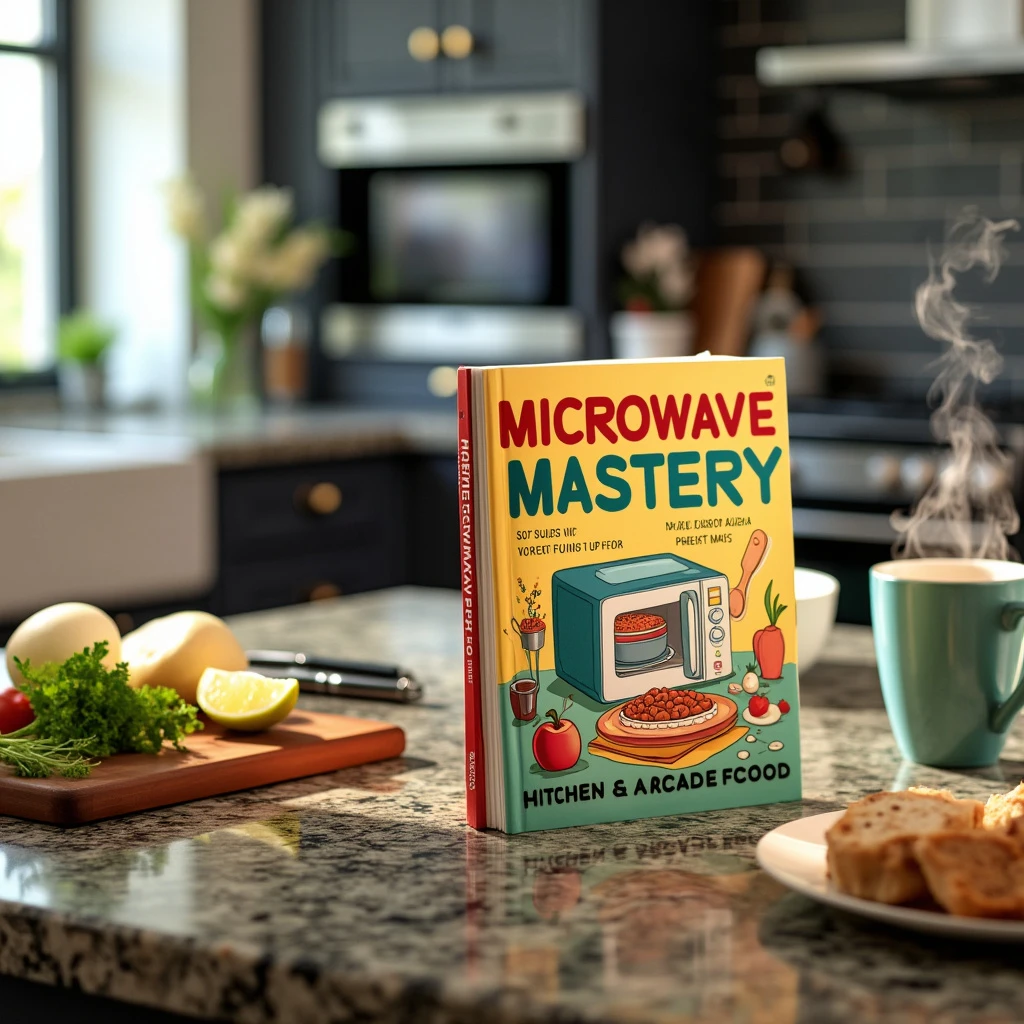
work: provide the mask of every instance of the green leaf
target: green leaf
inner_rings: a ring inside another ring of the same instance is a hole
[[[116,335],[116,329],[100,321],[87,311],[79,310],[61,318],[58,327],[58,355],[62,361],[89,364],[96,363],[112,343]]]
[[[109,671],[102,662],[108,651],[108,643],[99,642],[68,658],[63,664],[34,668],[29,661],[14,659],[25,680],[19,687],[30,699],[37,719],[18,734],[0,738],[0,759],[14,766],[17,773],[31,772],[46,775],[68,768],[74,778],[87,773],[88,758],[102,758],[121,752],[158,753],[166,742],[182,750],[184,737],[203,727],[197,718],[198,709],[184,701],[171,689],[144,687],[137,690],[128,686],[128,665],[122,662]]]

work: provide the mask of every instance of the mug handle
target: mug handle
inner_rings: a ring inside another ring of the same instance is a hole
[[[1022,677],[1006,700],[992,708],[990,712],[990,727],[994,732],[1001,733],[1007,730],[1024,704],[1024,677]],[[1024,617],[1024,602],[1008,602],[1003,607],[1000,617],[1000,625],[1003,630],[1010,631],[1016,628]]]

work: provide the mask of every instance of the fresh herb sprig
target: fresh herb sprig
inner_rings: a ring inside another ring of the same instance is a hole
[[[159,753],[165,741],[182,751],[184,737],[203,727],[197,718],[197,708],[183,701],[173,689],[154,687],[130,688],[127,663],[119,663],[110,671],[102,663],[108,652],[108,643],[100,642],[73,655],[60,665],[47,664],[35,670],[29,661],[14,659],[25,681],[19,686],[31,702],[37,719],[23,729],[0,738],[0,760],[12,765],[18,775],[44,776],[57,772],[72,777],[86,776],[94,763],[91,758],[103,758],[120,752]]]
[[[86,752],[88,745],[87,741],[73,740],[58,743],[32,735],[34,723],[15,732],[0,735],[0,762],[10,764],[19,776],[40,778],[58,774],[68,778],[82,778],[87,776],[95,762],[90,759]]]

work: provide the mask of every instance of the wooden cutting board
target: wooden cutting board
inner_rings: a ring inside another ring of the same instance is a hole
[[[27,779],[15,777],[9,769],[0,765],[0,814],[61,825],[76,825],[116,816],[317,774],[398,756],[405,748],[404,731],[390,723],[299,710],[267,732],[253,734],[231,733],[207,720],[203,731],[188,737],[186,754],[167,748],[160,755],[120,754],[101,762],[86,779]]]

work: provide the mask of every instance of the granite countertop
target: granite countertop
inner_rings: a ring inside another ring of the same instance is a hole
[[[753,848],[763,832],[794,817],[828,810],[871,790],[921,783],[979,796],[1016,783],[1024,769],[1024,732],[1018,723],[998,768],[950,773],[901,763],[883,713],[866,629],[837,629],[827,662],[806,673],[803,686],[803,802],[509,837],[467,830],[463,809],[459,596],[406,588],[233,620],[246,645],[306,647],[355,657],[396,659],[418,671],[428,690],[420,707],[303,697],[303,706],[393,720],[407,730],[407,753],[402,759],[68,830],[0,818],[0,972],[174,1011],[243,1022],[360,1020],[453,1022],[490,1021],[978,1021],[1018,1021],[1024,992],[1018,948],[954,944],[884,929],[828,910],[779,887],[756,868]]]
[[[191,443],[196,451],[210,458],[216,465],[226,468],[364,456],[409,453],[454,455],[456,448],[456,420],[454,412],[383,410],[330,406],[308,406],[291,409],[262,409],[213,415],[190,411],[139,413],[120,412],[80,413],[59,411],[9,412],[0,417],[0,439],[5,428],[48,432],[63,431],[139,437],[172,437]]]

